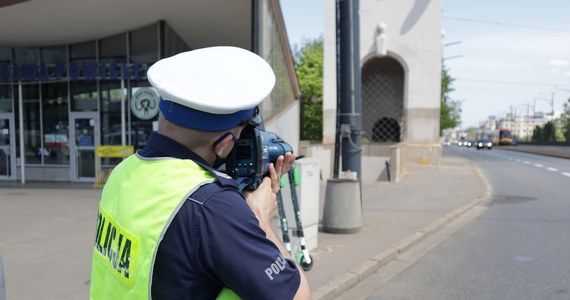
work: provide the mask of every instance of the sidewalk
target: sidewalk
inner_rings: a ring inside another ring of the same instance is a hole
[[[410,165],[403,180],[397,184],[386,182],[363,183],[363,227],[358,234],[330,234],[319,232],[317,248],[310,252],[315,261],[312,270],[306,272],[313,294],[313,299],[331,299],[417,243],[463,212],[488,198],[488,185],[471,162],[449,151],[444,151],[443,163],[437,166],[423,165]],[[26,299],[78,299],[87,298],[90,279],[91,248],[97,207],[101,190],[88,185],[68,184],[27,184],[24,189],[17,183],[6,183],[0,182],[0,250],[4,263],[7,298],[11,300]],[[324,204],[324,193],[326,182],[321,184],[321,217]]]
[[[398,256],[463,213],[478,204],[489,199],[490,188],[482,174],[470,161],[444,149],[443,161],[441,165],[410,165],[402,181],[396,184],[387,182],[364,183],[362,188],[363,204],[363,226],[360,232],[355,234],[330,234],[319,232],[317,249],[310,252],[315,261],[312,270],[306,272],[312,291],[313,299],[332,299]],[[321,216],[325,194],[322,188],[321,203]]]

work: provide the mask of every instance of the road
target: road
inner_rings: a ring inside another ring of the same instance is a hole
[[[339,297],[339,299],[501,299],[570,299],[570,160],[496,149],[490,151],[453,147],[446,147],[445,151],[457,152],[475,162],[488,179],[493,191],[492,202],[474,212],[472,218],[460,220],[408,255],[390,264]]]

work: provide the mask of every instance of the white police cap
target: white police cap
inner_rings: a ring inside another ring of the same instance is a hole
[[[158,91],[161,97],[160,109],[166,119],[176,124],[186,127],[206,131],[221,131],[233,128],[242,122],[252,117],[255,108],[263,99],[269,95],[275,84],[275,76],[269,64],[262,58],[256,54],[244,49],[228,46],[218,46],[189,51],[158,61],[150,67],[147,73],[147,79]]]

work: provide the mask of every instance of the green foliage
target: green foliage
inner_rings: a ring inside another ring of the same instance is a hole
[[[300,49],[295,56],[296,71],[300,86],[301,92],[303,96],[301,111],[302,109],[301,123],[302,125],[301,140],[322,141],[323,112],[322,108],[323,96],[323,59],[324,55],[323,48],[323,36],[318,38],[304,41]]]
[[[442,67],[441,88],[441,94],[440,117],[440,136],[445,129],[457,127],[461,122],[460,118],[461,110],[461,102],[457,100],[451,100],[449,94],[454,90],[452,84],[454,80],[449,74],[448,69],[444,66]]]
[[[544,133],[544,131],[542,127],[540,126],[535,126],[534,131],[533,129],[532,141],[543,141]]]
[[[564,140],[568,142],[569,140],[570,142],[570,119],[566,119],[562,125],[562,132],[564,135]]]
[[[561,127],[564,138],[566,142],[570,142],[570,99],[568,99],[568,100],[564,105],[564,115],[561,121],[562,122]]]
[[[544,126],[536,126],[534,131],[533,132],[532,141],[540,142],[549,141],[556,141],[556,138],[554,133],[555,127],[554,129],[554,124],[552,121],[548,121]]]

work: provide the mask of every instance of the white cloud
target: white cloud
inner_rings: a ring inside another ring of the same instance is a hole
[[[569,65],[569,62],[567,60],[561,59],[552,59],[549,61],[549,65],[553,67],[564,67]]]

